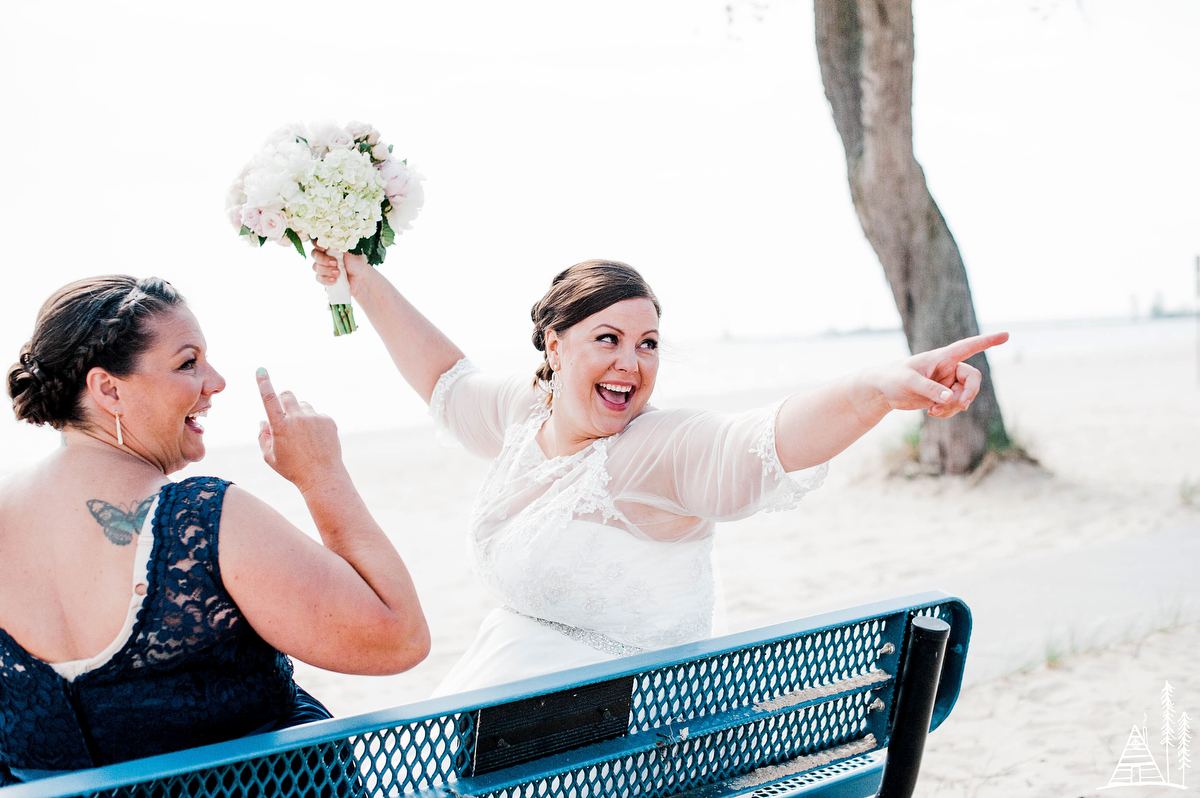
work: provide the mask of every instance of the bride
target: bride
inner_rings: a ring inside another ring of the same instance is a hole
[[[477,370],[457,347],[360,256],[344,256],[351,289],[407,382],[428,402],[433,419],[473,453],[494,459],[470,516],[469,551],[474,572],[505,606],[488,614],[474,642],[434,693],[450,694],[711,637],[715,602],[712,558],[714,522],[740,519],[756,512],[787,509],[823,480],[827,462],[895,409],[925,409],[937,419],[965,410],[978,392],[981,374],[964,360],[1007,339],[1007,334],[977,336],[885,366],[864,371],[764,408],[736,414],[658,409],[648,404],[658,372],[660,302],[637,271],[624,263],[596,260],[576,264],[556,275],[547,294],[532,307],[533,345],[546,356],[537,373],[498,379]],[[314,249],[314,267],[319,282],[330,283],[339,275],[336,259]]]

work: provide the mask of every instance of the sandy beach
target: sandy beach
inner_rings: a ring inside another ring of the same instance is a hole
[[[1151,796],[1179,795],[1182,791],[1169,787],[1124,787],[1104,789],[1118,764],[1133,726],[1146,726],[1148,745],[1167,779],[1160,737],[1161,715],[1159,699],[1164,680],[1173,686],[1177,703],[1193,720],[1200,705],[1200,673],[1193,664],[1200,645],[1200,624],[1189,624],[1119,644],[1102,651],[1068,657],[965,690],[946,725],[929,737],[916,797],[925,798],[969,798],[973,796],[1079,796],[1083,798],[1130,795]],[[1188,790],[1195,791],[1200,781],[1192,772],[1184,772]],[[1169,780],[1179,784],[1181,775],[1172,769]]]
[[[898,413],[834,460],[828,482],[791,512],[758,516],[719,527],[717,547],[730,632],[882,597],[938,587],[960,595],[974,608],[975,628],[965,690],[949,721],[932,736],[922,795],[1083,795],[1106,783],[1132,724],[1148,711],[1156,729],[1157,691],[1170,679],[1180,707],[1200,719],[1200,687],[1194,665],[1200,607],[1185,582],[1173,589],[1156,571],[1155,560],[1133,566],[1124,546],[1136,551],[1144,540],[1165,548],[1200,539],[1200,395],[1197,385],[1194,319],[1020,328],[990,359],[1009,430],[1040,464],[998,460],[981,477],[936,479],[914,473],[904,454],[904,436],[918,421]],[[470,574],[464,555],[465,519],[487,462],[439,445],[430,427],[346,437],[345,459],[368,504],[392,537],[414,573],[434,635],[431,657],[409,673],[383,678],[342,676],[297,664],[297,680],[342,716],[425,698],[471,640],[482,617],[496,605]],[[690,359],[735,359],[768,346],[771,360],[796,359],[792,380],[775,378],[768,389],[735,391],[716,396],[667,394],[673,404],[730,409],[759,406],[848,370],[895,356],[895,334],[792,342],[727,342],[691,351]],[[218,450],[194,469],[231,478],[271,502],[305,530],[312,528],[298,495],[247,448]],[[1149,592],[1121,601],[1130,621],[1119,624],[1099,612],[1099,597],[1144,585]],[[1011,644],[1021,594],[1037,604],[1024,648]],[[1078,587],[1056,576],[1071,563],[1084,563]],[[1118,562],[1117,576],[1105,575],[1087,557]],[[1048,574],[1020,590],[1011,574]]]

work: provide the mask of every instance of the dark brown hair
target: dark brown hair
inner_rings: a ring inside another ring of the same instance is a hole
[[[138,357],[154,342],[147,321],[158,314],[184,302],[184,298],[167,282],[155,277],[139,279],[126,275],[109,275],[82,279],[64,286],[52,295],[39,310],[32,339],[21,348],[19,359],[8,371],[7,386],[16,417],[36,425],[48,424],[56,429],[85,422],[80,401],[89,371],[98,366],[121,378],[135,371]]]
[[[554,277],[550,288],[543,298],[533,305],[531,316],[534,326],[532,337],[534,347],[545,354],[546,348],[545,337],[548,329],[561,333],[586,318],[616,303],[629,299],[643,298],[651,300],[657,313],[662,316],[659,302],[647,283],[633,267],[621,262],[605,260],[590,260],[570,266]],[[547,357],[537,370],[535,380],[548,382],[553,373]]]

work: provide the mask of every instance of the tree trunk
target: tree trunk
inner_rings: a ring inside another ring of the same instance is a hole
[[[979,333],[963,261],[945,220],[930,193],[912,148],[912,86],[914,42],[911,0],[814,0],[817,52],[825,90],[846,155],[852,200],[865,234],[881,262],[896,303],[911,353],[923,352]],[[982,372],[983,382],[978,396],[968,411],[949,419],[924,418],[920,439],[921,464],[939,473],[962,474],[975,468],[990,444],[1002,448],[1009,445],[985,354],[980,353],[968,361]]]

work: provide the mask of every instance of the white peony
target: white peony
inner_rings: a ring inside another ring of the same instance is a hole
[[[391,160],[382,166],[380,172],[385,179],[385,192],[392,207],[388,214],[388,222],[393,231],[398,232],[411,229],[411,223],[418,215],[423,205],[424,195],[422,177],[416,169],[399,161]]]
[[[271,162],[277,170],[286,172],[293,176],[299,174],[303,169],[314,157],[311,149],[307,144],[293,139],[279,144],[270,150],[271,154]]]
[[[292,174],[285,171],[277,171],[273,169],[257,169],[250,172],[245,179],[246,204],[261,210],[281,210],[289,200],[298,193],[299,187]]]
[[[269,135],[264,143],[265,146],[279,145],[284,142],[295,142],[297,138],[307,138],[308,131],[305,125],[301,123],[290,123],[274,131]]]

